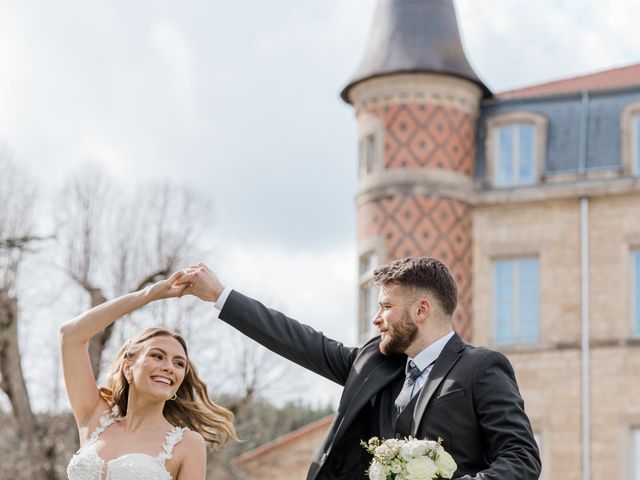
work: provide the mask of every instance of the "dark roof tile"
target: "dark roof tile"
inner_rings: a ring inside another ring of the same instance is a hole
[[[463,49],[457,23],[453,0],[379,0],[364,57],[354,76],[341,93],[343,100],[350,103],[349,91],[355,85],[371,78],[398,73],[431,73],[451,75],[467,79],[479,85],[483,90],[485,97],[491,96],[490,90],[482,83],[469,64]]]

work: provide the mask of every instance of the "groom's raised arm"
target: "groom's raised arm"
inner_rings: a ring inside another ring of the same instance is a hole
[[[325,336],[311,327],[300,323],[275,310],[268,308],[259,302],[232,290],[229,295],[220,313],[219,318],[267,348],[284,357],[341,385],[345,384],[348,374],[357,354],[357,349],[344,346],[340,343]]]
[[[331,339],[309,326],[300,323],[275,310],[268,308],[261,303],[230,289],[225,289],[211,270],[203,264],[199,264],[186,270],[187,274],[180,278],[180,283],[190,284],[185,290],[185,294],[191,294],[207,301],[217,302],[216,306],[221,308],[219,318],[272,351],[300,365],[341,385],[345,384],[349,372],[358,352],[358,348],[346,347],[341,343]]]

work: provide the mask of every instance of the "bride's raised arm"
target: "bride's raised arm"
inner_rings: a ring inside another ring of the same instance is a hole
[[[61,326],[60,330],[61,354],[65,385],[75,419],[79,428],[85,426],[90,419],[101,402],[98,388],[91,365],[87,344],[92,337],[121,317],[155,300],[180,296],[187,285],[174,286],[174,283],[184,272],[176,272],[168,279],[160,281],[142,290],[127,294],[99,305],[78,316]]]

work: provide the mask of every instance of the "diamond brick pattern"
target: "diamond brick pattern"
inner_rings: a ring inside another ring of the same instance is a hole
[[[440,105],[393,104],[370,110],[372,114],[381,117],[385,126],[385,168],[400,168],[429,167],[457,171],[473,177],[475,153],[475,120],[471,114],[462,112],[456,108]]]
[[[357,213],[359,242],[371,237],[380,237],[385,240],[389,261],[409,256],[432,256],[440,259],[449,267],[456,281],[459,291],[459,302],[454,317],[454,329],[462,338],[469,340],[471,336],[471,282],[472,260],[471,235],[472,231],[472,213],[469,205],[457,200],[425,195],[399,195],[369,202],[360,206]]]

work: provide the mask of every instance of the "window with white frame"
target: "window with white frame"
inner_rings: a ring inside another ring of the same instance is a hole
[[[541,181],[545,170],[547,147],[548,117],[534,111],[513,110],[503,112],[489,116],[486,120],[486,129],[485,156],[487,160],[487,180],[490,185],[496,187],[513,187],[533,185]]]
[[[521,258],[496,260],[494,266],[495,307],[495,321],[494,338],[496,344],[511,344],[536,343],[539,339],[539,260],[536,256],[531,258]]]
[[[374,269],[379,265],[379,257],[375,252],[370,252],[360,256],[359,271],[359,319],[358,336],[362,342],[366,341],[374,332],[372,321],[378,309],[378,289],[372,283]]]
[[[632,478],[635,480],[640,480],[640,428],[636,428],[632,430],[632,464],[633,474]]]
[[[359,169],[360,175],[367,175],[373,173],[376,168],[378,159],[377,158],[377,152],[378,148],[377,143],[377,139],[375,133],[370,133],[361,138],[359,148]]]
[[[531,123],[515,123],[499,126],[496,131],[497,139],[496,144],[494,181],[495,185],[501,187],[508,186],[529,185],[536,182],[535,126]]]
[[[632,251],[632,302],[633,306],[632,311],[633,333],[634,336],[640,337],[640,249]]]

